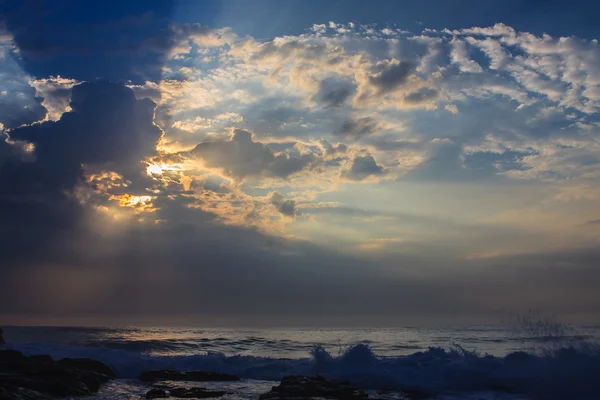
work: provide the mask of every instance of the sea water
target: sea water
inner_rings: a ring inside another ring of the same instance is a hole
[[[150,387],[134,379],[143,371],[154,369],[203,370],[232,373],[244,378],[241,382],[200,383],[202,387],[224,390],[233,393],[222,399],[257,399],[260,394],[266,392],[283,377],[290,374],[309,375],[319,374],[328,378],[349,380],[362,387],[370,388],[375,398],[403,398],[394,390],[409,389],[427,392],[441,399],[600,399],[600,352],[596,344],[600,338],[600,326],[555,327],[551,329],[517,331],[501,326],[472,326],[439,328],[305,329],[231,329],[144,327],[5,327],[6,347],[22,351],[27,355],[48,354],[56,359],[64,357],[88,357],[104,362],[115,371],[119,379],[104,386],[96,399],[143,398]]]

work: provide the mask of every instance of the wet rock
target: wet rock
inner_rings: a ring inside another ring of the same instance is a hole
[[[26,399],[35,398],[44,399],[50,396],[62,397],[87,395],[98,391],[101,385],[114,377],[114,373],[105,365],[97,361],[86,359],[66,359],[55,362],[50,356],[37,356],[27,357],[18,351],[7,350],[0,353],[0,399]]]
[[[228,393],[224,391],[210,390],[198,387],[194,387],[192,388],[178,388],[170,390],[170,395],[174,397],[181,398],[193,398],[198,399],[211,398],[215,398],[220,397]]]
[[[62,373],[57,373],[53,374],[45,372],[31,376],[20,376],[16,375],[10,376],[0,376],[0,386],[10,390],[12,388],[21,388],[31,390],[45,395],[61,397],[72,396],[82,396],[92,393],[84,383],[78,380],[75,376]]]
[[[169,396],[165,390],[159,389],[152,389],[146,393],[146,399],[147,399],[168,398]]]
[[[378,390],[377,394],[383,397],[378,398],[381,400],[390,399],[396,399],[419,400],[428,400],[432,399],[436,397],[434,393],[427,391],[419,389],[411,388],[405,388],[401,390]]]
[[[32,361],[40,363],[51,363],[55,361],[49,356],[47,355],[35,355],[33,356],[28,357],[29,361]]]
[[[270,392],[260,396],[259,400],[299,400],[322,399],[353,400],[364,400],[368,399],[368,394],[363,390],[351,385],[349,382],[329,381],[322,377],[287,376],[283,378],[279,386],[274,386]]]
[[[0,399],[3,400],[51,400],[55,398],[43,395],[41,393],[28,389],[16,387],[0,387]]]
[[[12,362],[21,361],[24,357],[22,353],[18,351],[14,350],[2,350],[4,351],[0,351],[0,363],[8,363]]]
[[[90,359],[84,358],[64,358],[59,361],[59,363],[70,366],[80,369],[104,375],[112,378],[116,377],[115,373],[106,365],[98,361]]]
[[[157,370],[153,371],[146,371],[141,374],[139,378],[142,381],[146,382],[167,381],[193,381],[197,382],[208,381],[238,381],[241,379],[237,376],[223,373],[200,371],[190,371],[184,372],[169,370]]]

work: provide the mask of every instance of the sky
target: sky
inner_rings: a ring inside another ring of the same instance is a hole
[[[593,2],[451,1],[154,1],[113,3],[102,1],[3,1],[0,12],[0,324],[71,324],[310,325],[396,326],[422,324],[498,323],[509,315],[533,309],[573,322],[598,323],[600,312],[600,50],[596,18],[600,5]]]

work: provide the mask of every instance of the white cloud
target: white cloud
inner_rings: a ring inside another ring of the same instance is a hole
[[[452,62],[458,65],[461,72],[478,73],[483,71],[482,67],[475,61],[471,57],[468,50],[466,43],[464,41],[454,38],[450,43],[452,47],[451,53],[450,55]]]
[[[35,88],[36,96],[43,98],[42,104],[48,111],[46,119],[55,121],[59,119],[63,113],[70,110],[69,101],[70,103],[70,91],[73,86],[79,83],[77,80],[58,77],[52,77],[33,80],[30,84]]]

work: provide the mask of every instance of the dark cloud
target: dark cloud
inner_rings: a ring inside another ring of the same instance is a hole
[[[13,101],[15,99],[14,94],[8,94],[4,95],[0,94],[0,121],[4,126],[6,128],[15,128],[24,124],[29,124],[36,121],[42,120],[46,114],[46,110],[40,103],[42,99],[37,99],[37,104],[31,103],[25,106]],[[9,96],[11,96],[10,101],[3,98]]]
[[[324,139],[320,139],[319,142],[323,147],[326,155],[344,154],[348,151],[348,147],[347,145],[342,143],[338,143],[335,145],[333,145],[326,140]]]
[[[354,120],[350,119],[343,122],[342,124],[333,134],[337,136],[343,136],[347,138],[359,138],[363,136],[371,134],[377,131],[381,127],[378,121],[371,117],[364,117],[359,119]]]
[[[378,176],[384,174],[384,170],[378,165],[372,155],[367,155],[365,156],[356,156],[353,161],[350,169],[344,173],[344,176],[349,179],[357,181],[363,180],[372,176]]]
[[[37,1],[31,0],[8,0],[0,3],[0,12],[17,45],[27,71],[36,76],[65,76],[81,80],[90,80],[100,78],[117,80],[130,79],[141,82],[147,79],[160,79],[162,65],[166,54],[176,41],[176,33],[169,26],[169,19],[174,3],[164,0],[111,4],[104,1],[94,0],[82,2],[74,0]]]
[[[438,91],[434,89],[424,87],[414,92],[412,92],[405,96],[404,99],[407,102],[413,104],[418,104],[430,101],[438,97]]]
[[[0,123],[6,128],[14,128],[23,124],[27,124],[44,119],[46,115],[46,110],[41,104],[42,98],[36,96],[36,92],[34,88],[29,85],[29,77],[22,71],[20,66],[14,56],[8,50],[2,48],[2,43],[0,43]]]
[[[296,205],[294,200],[286,200],[284,196],[277,192],[274,192],[271,196],[271,204],[275,206],[280,213],[287,216],[294,216],[296,213]]]
[[[32,145],[34,149],[25,159],[18,146],[2,143],[0,164],[0,218],[3,222],[0,232],[0,249],[5,259],[24,260],[32,258],[48,261],[56,258],[62,247],[69,247],[70,239],[86,229],[88,211],[80,202],[76,194],[77,187],[85,182],[83,164],[109,165],[114,170],[132,173],[132,178],[140,175],[143,158],[154,153],[161,131],[152,123],[154,104],[148,100],[136,100],[132,91],[121,84],[94,82],[73,87],[71,105],[72,111],[63,114],[60,120],[44,122],[9,130],[11,140]]]
[[[307,130],[301,126],[304,122],[311,121],[323,117],[317,112],[312,112],[303,105],[297,98],[287,97],[270,97],[252,103],[244,110],[239,113],[243,116],[244,123],[244,127],[253,131],[263,134],[291,136]]]
[[[309,137],[315,134],[315,128],[318,127],[324,131],[334,131],[341,123],[340,118],[344,118],[343,111],[339,114],[330,107],[307,107],[302,98],[284,96],[286,97],[269,97],[257,100],[237,111],[237,105],[231,108],[243,117],[243,126],[236,126],[240,128],[248,129],[262,136],[272,135],[282,137],[302,136]],[[223,110],[229,110],[229,104],[225,104]]]
[[[310,167],[319,161],[318,157],[314,154],[310,153],[296,156],[281,152],[276,153],[267,145],[253,141],[251,132],[236,128],[230,140],[219,140],[204,142],[197,145],[190,153],[202,158],[208,167],[221,168],[229,175],[237,178],[271,176],[285,178],[295,173]]]
[[[498,309],[519,311],[526,307],[547,306],[560,313],[574,311],[594,313],[600,309],[596,293],[600,278],[596,266],[600,258],[596,249],[585,252],[473,260],[381,253],[357,257],[331,252],[312,244],[265,236],[254,230],[212,224],[201,211],[185,207],[184,198],[163,199],[159,215],[166,223],[147,226],[132,226],[115,236],[81,236],[72,238],[71,248],[62,246],[55,251],[55,257],[43,267],[25,266],[8,274],[5,263],[0,270],[0,313],[90,314],[103,316],[152,314],[154,323],[161,323],[165,315],[189,315],[196,324],[216,320],[232,324],[251,322],[253,318],[263,317],[262,323],[276,324],[304,316],[307,323],[313,323],[321,315],[335,315],[350,324],[360,324],[369,315],[377,314],[381,324],[405,324],[416,313],[431,324],[437,314],[483,315],[499,321]]]
[[[375,74],[369,77],[369,82],[381,93],[392,91],[406,82],[408,78],[415,69],[415,63],[404,61],[393,61],[380,64],[379,63],[375,69]]]
[[[334,79],[324,79],[319,84],[319,90],[314,97],[315,101],[329,107],[338,107],[343,105],[348,99],[352,97],[356,90],[355,86],[348,82]]]
[[[302,116],[302,112],[292,107],[283,106],[271,109],[262,110],[257,117],[257,122],[265,131],[272,132],[278,131],[287,123],[300,121]]]
[[[64,178],[53,178],[50,171],[57,171],[51,166],[40,165],[28,157],[24,159],[20,146],[8,144],[1,140],[0,145],[0,221],[0,252],[2,256],[2,263],[0,267],[0,278],[16,265],[61,259],[58,255],[61,248],[68,246],[69,238],[77,235],[83,219],[83,210],[76,198],[61,190],[68,189],[67,185],[57,183],[64,183]]]
[[[59,121],[48,121],[11,130],[8,134],[12,140],[28,142],[34,145],[35,164],[19,166],[21,171],[26,171],[36,185],[41,185],[49,188],[72,188],[81,176],[83,164],[97,164],[112,163],[118,172],[123,172],[139,169],[141,160],[155,153],[156,145],[162,133],[153,123],[155,104],[149,99],[136,100],[132,90],[120,84],[104,82],[94,82],[73,86],[70,105],[73,110],[63,114]]]

